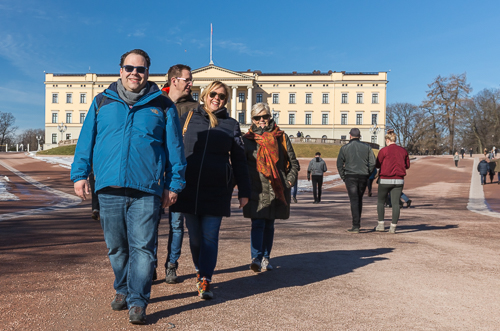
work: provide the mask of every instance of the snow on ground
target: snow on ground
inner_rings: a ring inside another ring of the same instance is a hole
[[[13,194],[9,193],[8,190],[8,182],[10,181],[8,177],[6,176],[2,176],[4,177],[0,177],[0,201],[4,201],[19,200],[19,198]]]
[[[36,159],[52,164],[56,164],[64,168],[71,169],[71,165],[73,162],[74,157],[72,156],[36,156],[36,152],[29,152],[28,155],[29,156],[35,159]]]

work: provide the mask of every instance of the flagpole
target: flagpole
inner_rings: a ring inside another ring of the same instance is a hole
[[[210,63],[208,64],[213,64],[212,57],[212,41],[213,29],[212,24],[211,22],[211,27],[210,42]]]

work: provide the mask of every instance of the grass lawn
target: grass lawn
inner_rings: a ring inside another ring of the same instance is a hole
[[[66,145],[68,146],[63,146],[57,147],[47,150],[37,152],[37,155],[74,155],[75,151],[76,145]]]

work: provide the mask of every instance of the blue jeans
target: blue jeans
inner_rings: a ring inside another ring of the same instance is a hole
[[[264,256],[269,259],[272,248],[274,236],[274,227],[275,219],[260,219],[252,218],[251,239],[251,256],[252,260],[257,258],[260,262]]]
[[[486,180],[487,174],[481,174],[481,184],[485,184],[484,185],[486,184]]]
[[[169,228],[170,226],[168,241],[168,253],[167,258],[165,264],[165,268],[167,268],[169,263],[176,264],[181,254],[181,250],[183,241],[184,231],[184,216],[179,212],[169,212]]]
[[[298,189],[298,178],[297,178],[294,186],[292,186],[291,192],[293,197],[296,198],[297,193]]]
[[[104,238],[108,249],[108,254],[115,276],[114,287],[116,292],[127,296],[127,303],[129,308],[133,306],[147,307],[150,296],[155,259],[154,255],[156,234],[161,197],[133,189],[123,188],[107,188],[99,192],[100,214],[100,219],[104,234]]]
[[[200,278],[205,277],[210,282],[217,262],[219,234],[222,216],[197,215],[184,213],[189,235],[190,248],[195,269],[199,272]]]

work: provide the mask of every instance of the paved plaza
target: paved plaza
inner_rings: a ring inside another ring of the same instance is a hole
[[[375,232],[377,184],[372,198],[365,195],[360,235],[345,232],[351,225],[350,207],[345,187],[338,178],[328,182],[320,204],[313,204],[312,192],[299,192],[298,203],[291,206],[291,219],[277,220],[275,239],[271,260],[275,270],[257,274],[250,270],[250,219],[244,219],[233,198],[233,215],[222,222],[218,263],[213,280],[214,300],[203,302],[197,297],[194,272],[186,234],[179,264],[181,284],[165,284],[163,264],[167,255],[168,219],[161,219],[159,238],[159,280],[154,282],[146,326],[134,326],[128,323],[128,311],[114,312],[109,306],[114,294],[112,284],[114,279],[100,225],[90,218],[90,200],[80,202],[74,195],[68,169],[31,158],[21,153],[0,153],[0,176],[9,176],[8,191],[20,199],[0,202],[0,330],[163,330],[174,327],[178,330],[499,330],[500,320],[500,187],[496,182],[481,187],[475,166],[479,155],[461,160],[457,169],[451,156],[418,157],[412,161],[403,191],[413,200],[411,207],[402,209],[397,234]],[[328,177],[337,173],[334,159],[327,159]],[[300,179],[305,181],[308,159],[301,159]],[[386,209],[386,228],[389,224],[391,209]]]

